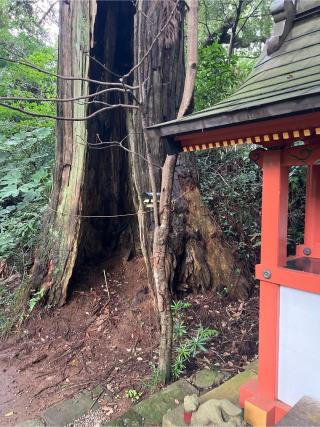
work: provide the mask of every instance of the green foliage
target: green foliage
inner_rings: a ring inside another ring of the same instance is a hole
[[[249,159],[250,146],[239,147],[202,152],[197,155],[198,168],[200,176],[200,189],[204,200],[220,225],[225,236],[237,255],[239,260],[253,273],[254,265],[259,261],[260,243],[260,220],[261,198],[261,172],[259,167]]]
[[[289,255],[295,254],[295,246],[298,244],[302,244],[304,239],[305,204],[306,192],[306,176],[307,168],[305,167],[294,166],[290,168],[289,175],[289,196],[288,219],[288,251]]]
[[[56,91],[56,79],[31,68],[14,63],[7,63],[5,67],[0,68],[0,96],[23,97],[33,98],[42,97],[46,97],[50,98],[55,97]],[[18,132],[22,126],[38,127],[40,122],[42,127],[53,127],[55,122],[51,119],[41,118],[35,118],[13,110],[0,106],[0,122],[10,122],[10,133]],[[42,47],[35,51],[26,58],[26,60],[40,67],[52,72],[56,71],[56,54],[55,49],[47,47]],[[33,101],[35,102],[10,101],[9,104],[13,107],[22,108],[29,112],[41,114],[54,115],[56,110],[55,103],[43,102]]]
[[[215,42],[207,47],[201,47],[199,50],[199,61],[195,92],[195,109],[198,111],[210,107],[230,95],[237,89],[247,76],[254,65],[254,61],[238,58],[235,54],[229,59],[227,51],[221,44]]]
[[[201,110],[210,107],[228,95],[232,93],[238,82],[235,70],[236,58],[232,57],[230,63],[229,61],[226,49],[221,45],[216,42],[207,47],[201,47],[199,50],[199,61],[195,91],[195,106],[196,110]]]
[[[39,26],[38,22],[39,18],[37,12],[37,0],[0,0],[0,19],[1,37],[0,52],[1,56],[6,56],[15,52],[27,56],[36,49],[39,45],[43,45],[48,39],[46,32]]]
[[[183,321],[179,321],[177,320],[174,324],[173,333],[175,337],[180,338],[181,338],[187,334],[187,328]]]
[[[54,120],[35,118],[0,106],[0,258],[5,258],[22,272],[28,264],[28,255],[35,239],[51,187],[51,173],[54,154]],[[36,0],[0,0],[0,22],[1,32],[0,55],[13,60],[22,59],[51,72],[56,71],[56,49],[48,44],[47,34],[38,24],[43,13]],[[12,62],[0,60],[0,97],[56,97],[56,79],[34,69]],[[37,113],[55,115],[55,103],[37,102],[7,101],[10,105]]]
[[[133,389],[129,389],[125,391],[125,395],[128,399],[129,397],[133,403],[138,402],[142,395],[142,393],[137,391],[138,390]]]
[[[240,17],[238,13],[239,1],[231,3],[218,0],[201,0],[199,4],[199,37],[200,41],[198,67],[195,95],[195,107],[197,111],[210,107],[233,93],[241,84],[251,71],[261,51],[264,42],[270,35],[272,24],[269,9],[271,0],[246,0],[242,2]],[[231,50],[229,49],[231,40],[230,35],[234,24],[236,37],[233,41]]]
[[[187,362],[196,357],[200,353],[207,352],[206,345],[211,338],[217,335],[218,332],[214,329],[203,327],[201,324],[195,329],[188,331],[183,319],[185,315],[185,310],[191,307],[191,304],[180,300],[172,303],[171,308],[173,316],[173,320],[175,355],[172,367],[172,374],[174,378],[178,378],[182,375],[186,368]]]
[[[235,17],[237,3],[228,3],[212,0],[200,1],[200,38],[202,45],[199,50],[199,62],[196,82],[195,103],[196,111],[210,107],[235,92],[249,74],[255,62],[255,58],[260,54],[262,43],[270,34],[271,22],[269,15],[269,0],[257,1],[245,1],[238,25],[237,40],[235,47],[235,54],[229,58],[228,45],[222,38],[229,39],[222,33],[226,28],[230,30]],[[227,240],[241,263],[249,272],[253,273],[255,264],[259,261],[260,241],[261,176],[259,168],[248,158],[250,147],[237,148],[213,150],[196,154],[200,184],[202,195],[210,210],[218,222]]]
[[[31,313],[40,300],[43,298],[45,291],[43,288],[33,294],[29,301],[28,305],[29,309],[29,313]]]
[[[40,128],[22,131],[8,138],[0,134],[0,250],[1,256],[13,260],[21,270],[22,255],[33,245],[39,227],[41,216],[49,196],[51,185],[51,174],[54,146],[54,136],[51,128]]]
[[[191,335],[183,340],[180,345],[176,348],[175,353],[176,354],[172,368],[172,374],[174,378],[179,378],[183,373],[185,371],[187,362],[196,357],[200,353],[207,352],[206,346],[210,339],[218,334],[217,330],[209,328],[205,328],[200,324],[197,329],[191,333]]]
[[[242,3],[242,8],[238,23],[236,30],[235,48],[245,55],[258,55],[261,49],[261,45],[269,37],[272,24],[270,12],[270,6],[271,0],[244,0]],[[217,40],[227,45],[230,40],[230,35],[232,26],[235,22],[237,13],[237,8],[239,5],[239,0],[233,2],[217,0],[199,0],[199,38],[202,45],[208,45]]]
[[[200,179],[200,188],[203,199],[219,224],[229,244],[233,249],[241,264],[245,268],[252,274],[254,273],[254,266],[259,263],[261,238],[260,225],[262,186],[261,169],[249,159],[250,150],[256,147],[243,146],[243,147],[230,148],[197,153],[197,160]],[[306,185],[306,167],[292,167],[289,173],[288,254],[294,254],[296,244],[302,243],[304,232],[305,197]]]
[[[8,320],[8,317],[6,312],[6,308],[12,305],[12,301],[13,297],[12,293],[6,286],[2,285],[1,280],[0,282],[0,332],[6,329]]]
[[[179,300],[177,301],[173,301],[171,305],[171,311],[173,316],[176,317],[180,316],[181,315],[183,310],[190,308],[191,304],[187,302],[181,301],[183,300]]]
[[[14,60],[22,60],[33,64],[50,72],[56,72],[57,54],[55,46],[49,46],[47,33],[39,25],[41,11],[36,0],[0,0],[0,23],[1,33],[0,56]],[[0,96],[37,98],[38,97],[56,97],[56,79],[29,67],[0,59]],[[10,137],[26,128],[47,127],[54,127],[54,122],[50,119],[40,119],[0,106],[0,135]],[[39,102],[6,101],[10,106],[24,109],[33,113],[55,115],[55,103]]]

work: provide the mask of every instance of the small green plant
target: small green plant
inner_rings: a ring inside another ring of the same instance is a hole
[[[157,387],[160,382],[160,372],[158,366],[153,363],[150,363],[151,371],[151,377],[146,380],[141,380],[141,383],[143,387],[152,390],[150,391],[154,391]]]
[[[174,322],[173,329],[174,337],[180,338],[184,337],[187,333],[187,328],[183,321],[178,321]]]
[[[193,336],[187,337],[181,345],[176,348],[176,356],[173,363],[172,370],[172,374],[174,378],[179,378],[186,368],[186,363],[191,359],[197,356],[199,353],[208,351],[206,345],[210,339],[218,334],[217,330],[209,328],[206,328],[201,325],[199,325]]]
[[[180,316],[182,311],[191,307],[191,305],[190,303],[180,300],[178,301],[173,301],[171,305],[171,310],[173,317],[175,317]]]
[[[183,373],[185,371],[187,362],[202,352],[207,352],[206,345],[210,339],[218,334],[217,330],[210,328],[204,327],[200,324],[195,331],[189,331],[184,321],[185,310],[191,307],[190,302],[178,301],[174,301],[171,305],[171,309],[173,317],[173,335],[175,351],[175,355],[172,367],[172,374],[174,378],[179,378]]]
[[[125,391],[125,395],[126,397],[131,399],[132,402],[138,402],[142,395],[142,393],[137,391],[138,390],[133,389],[129,389]]]
[[[29,312],[30,313],[31,313],[39,301],[43,298],[45,291],[43,288],[41,289],[33,294],[33,295],[30,299],[28,304]]]
[[[200,324],[198,328],[196,331],[195,336],[189,339],[188,344],[190,352],[192,357],[195,357],[198,353],[203,352],[207,352],[207,350],[206,345],[210,338],[216,336],[218,333],[218,331],[214,329],[209,328],[205,328],[201,325]]]
[[[174,361],[172,367],[172,374],[173,378],[177,379],[182,375],[186,368],[186,361],[188,360],[183,360],[181,357],[177,356]]]

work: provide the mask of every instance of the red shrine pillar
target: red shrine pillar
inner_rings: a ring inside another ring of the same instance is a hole
[[[245,418],[248,423],[261,426],[272,425],[288,411],[289,407],[280,403],[277,399],[279,324],[279,310],[280,288],[278,284],[260,280],[259,336],[259,356],[258,381],[254,380],[250,381],[241,389],[240,402],[245,409]],[[282,164],[282,150],[278,149],[264,152],[263,157],[262,219],[261,232],[261,264],[268,267],[263,274],[266,279],[270,279],[273,267],[285,265],[287,256],[288,182],[289,167]]]
[[[262,218],[261,233],[261,263],[264,265],[270,265],[270,276],[272,267],[279,265],[284,266],[286,261],[287,233],[288,199],[288,167],[281,165],[281,150],[276,150],[265,153],[263,164]],[[272,401],[276,400],[277,396],[277,379],[278,340],[279,296],[280,287],[277,284],[261,281],[260,286],[259,336],[259,374],[258,387],[264,397]],[[269,271],[265,270],[266,279]],[[269,373],[264,376],[263,373]]]
[[[243,408],[246,422],[254,426],[274,426],[305,394],[320,400],[320,342],[319,338],[320,318],[320,148],[319,141],[304,145],[275,147],[268,150],[262,149],[255,150],[250,156],[263,170],[261,252],[261,263],[256,266],[256,278],[260,280],[259,349],[259,358],[258,379],[249,381],[240,389],[240,403]],[[308,166],[307,178],[304,245],[297,245],[296,255],[287,256],[288,183],[289,168],[293,166]]]

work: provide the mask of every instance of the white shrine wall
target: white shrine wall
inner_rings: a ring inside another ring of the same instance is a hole
[[[320,400],[320,295],[280,286],[280,313],[279,336],[279,359],[278,382],[278,399],[292,406],[301,398],[306,395]]]

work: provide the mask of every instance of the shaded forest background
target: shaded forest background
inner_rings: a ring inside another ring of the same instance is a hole
[[[8,310],[14,305],[21,290],[19,286],[28,275],[32,264],[42,219],[50,196],[54,160],[55,132],[55,121],[48,119],[32,118],[0,106],[0,277],[14,277],[10,283],[0,282],[0,329],[6,330],[8,322]],[[269,16],[269,1],[252,0],[232,2],[213,0],[201,0],[199,15],[199,61],[193,109],[199,110],[209,107],[235,91],[250,72],[271,30],[271,20]],[[261,177],[259,169],[249,159],[249,152],[253,147],[246,146],[198,153],[196,159],[202,196],[222,230],[232,251],[246,268],[248,280],[254,289],[253,270],[259,258],[260,242],[260,221]],[[39,2],[31,0],[0,0],[0,26],[1,30],[0,57],[5,58],[14,55],[55,73],[57,66],[57,43],[53,34],[47,29],[56,25],[57,7],[41,9]],[[27,67],[0,59],[0,96],[56,97],[56,79]],[[289,244],[300,240],[303,230],[304,171],[293,167],[291,173],[289,231]],[[34,103],[27,105],[31,112],[55,115],[55,103]],[[30,303],[34,305],[41,296],[35,293]],[[21,103],[17,101],[11,105],[19,107]]]

